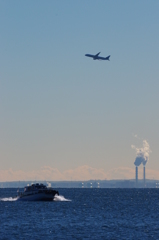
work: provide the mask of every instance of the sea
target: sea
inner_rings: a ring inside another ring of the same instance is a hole
[[[37,240],[46,239],[46,240],[53,239],[127,239],[159,239],[159,189],[129,189],[85,188],[61,188],[57,189],[60,195],[51,202],[29,202],[19,201],[13,197],[17,195],[17,189],[2,188],[4,189],[0,189],[0,239],[6,240],[19,239]]]

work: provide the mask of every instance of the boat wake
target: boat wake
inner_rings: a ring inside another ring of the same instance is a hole
[[[0,198],[0,201],[17,201],[19,197],[13,197],[15,198],[11,197],[7,197],[9,198]]]
[[[65,198],[64,196],[60,195],[59,196],[57,195],[56,194],[53,200],[54,201],[72,201],[70,200]],[[8,201],[12,202],[10,201],[15,201],[19,200],[19,197],[9,197],[7,198],[0,198],[0,201],[4,201],[4,202]]]
[[[72,201],[70,200],[65,198],[64,196],[60,195],[55,195],[53,202],[54,201]]]

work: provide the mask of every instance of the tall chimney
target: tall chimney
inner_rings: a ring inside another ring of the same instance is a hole
[[[143,179],[144,189],[146,187],[145,178],[145,166],[143,166]]]
[[[136,189],[138,186],[138,167],[136,165]]]

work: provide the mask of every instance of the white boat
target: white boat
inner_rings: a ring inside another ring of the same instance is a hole
[[[24,188],[24,192],[20,192],[18,195],[18,200],[27,201],[52,201],[54,199],[55,195],[59,195],[58,191],[57,191],[50,187],[48,187],[43,184],[35,183],[37,184],[32,184],[31,186],[27,186]]]

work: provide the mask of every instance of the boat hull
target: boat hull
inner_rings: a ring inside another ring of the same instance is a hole
[[[53,201],[54,197],[56,194],[55,195],[51,194],[39,193],[36,194],[26,195],[19,196],[18,201]]]

